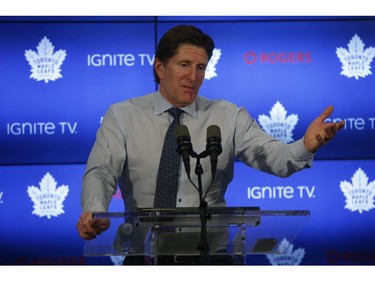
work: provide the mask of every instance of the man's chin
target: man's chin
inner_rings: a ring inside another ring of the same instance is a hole
[[[182,100],[183,106],[188,106],[192,104],[193,103],[194,103],[196,97],[194,95],[194,97],[188,99],[184,99],[183,102]]]
[[[187,103],[185,104],[190,104],[194,102],[197,96],[197,93],[188,91],[185,91],[185,92],[182,98],[182,102]]]

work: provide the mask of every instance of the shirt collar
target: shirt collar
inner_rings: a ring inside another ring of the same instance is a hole
[[[172,107],[174,107],[161,95],[160,91],[156,91],[158,92],[155,92],[154,114],[157,115],[159,115],[166,111]],[[196,102],[194,101],[191,105],[181,108],[184,112],[194,117],[196,116]]]

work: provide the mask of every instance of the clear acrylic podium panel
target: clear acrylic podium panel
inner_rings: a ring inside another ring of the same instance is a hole
[[[84,248],[84,256],[111,256],[144,255],[152,257],[164,255],[200,255],[201,251],[199,246],[202,245],[202,227],[200,215],[198,208],[178,208],[174,209],[143,209],[127,213],[119,212],[95,213],[93,217],[110,219],[110,228],[92,240],[85,241]],[[237,255],[244,256],[254,254],[283,254],[303,228],[310,215],[308,210],[261,210],[256,207],[226,207],[224,208],[208,208],[209,215],[205,229],[207,234],[203,236],[208,243],[209,255]]]

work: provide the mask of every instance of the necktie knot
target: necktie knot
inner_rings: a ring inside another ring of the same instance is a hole
[[[178,124],[179,122],[180,116],[183,112],[184,111],[179,108],[171,108],[167,111],[174,117],[174,120],[177,120]]]

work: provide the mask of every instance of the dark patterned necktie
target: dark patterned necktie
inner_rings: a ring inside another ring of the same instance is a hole
[[[178,184],[178,177],[181,157],[176,151],[176,145],[177,145],[174,133],[174,128],[180,123],[179,119],[181,114],[183,111],[178,108],[172,108],[167,111],[174,117],[173,121],[170,125],[166,134],[162,152],[159,167],[155,197],[154,203],[154,207],[159,208],[174,208],[176,205],[176,200]]]

